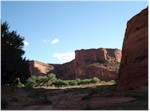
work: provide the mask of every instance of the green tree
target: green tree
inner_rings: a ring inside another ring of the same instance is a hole
[[[17,78],[20,78],[21,82],[23,82],[29,77],[29,73],[28,66],[29,66],[27,61],[23,56],[25,52],[22,48],[23,48],[24,45],[23,40],[24,42],[24,38],[19,35],[18,35],[16,31],[9,31],[9,27],[7,23],[6,22],[1,24],[1,67],[1,77],[2,85],[14,83]]]
[[[44,86],[48,85],[48,77],[46,76],[38,76],[36,82],[38,87],[39,86]]]
[[[54,81],[58,80],[57,79],[55,74],[53,73],[49,74],[47,75],[49,76],[47,76],[49,80]]]
[[[28,78],[26,82],[26,87],[33,87],[37,86],[37,84],[36,80],[37,80],[36,76],[32,76]]]
[[[55,74],[54,73],[48,74],[47,78],[48,76],[48,80],[47,85],[49,86],[53,85],[51,84],[57,80],[57,79]]]

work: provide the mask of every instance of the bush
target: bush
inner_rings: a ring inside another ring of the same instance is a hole
[[[47,79],[53,82],[57,80],[56,75],[53,73],[49,74],[48,75],[47,77],[49,78]]]
[[[66,85],[67,85],[67,82],[60,79],[59,79],[54,82],[53,83],[54,86],[59,87]]]
[[[69,85],[74,86],[78,84],[76,80],[68,80]]]
[[[29,78],[28,79],[26,82],[26,87],[33,87],[48,86],[57,86],[55,87],[69,86],[82,85],[94,83],[95,85],[95,83],[99,83],[100,81],[100,79],[96,77],[95,77],[91,79],[82,79],[82,80],[78,78],[77,78],[74,80],[67,80],[57,79],[55,74],[51,73],[52,74],[48,74],[48,76],[41,76],[35,77],[37,76],[32,76]],[[18,84],[18,87],[24,87],[24,86],[20,81]],[[114,82],[112,81],[111,81],[112,83]]]
[[[82,80],[78,78],[75,79],[77,83],[77,85],[79,85],[81,81]]]
[[[94,77],[93,79],[92,77],[91,83],[94,83],[95,84],[100,82],[100,79],[96,77]]]
[[[52,83],[56,81],[57,79],[55,74],[51,73],[52,74],[48,74],[47,78],[48,76],[48,80],[47,84],[48,86],[52,86]]]
[[[19,88],[25,87],[25,86],[20,80],[20,78],[17,78],[17,85],[15,85]]]
[[[69,84],[67,80],[63,80],[62,85],[64,86],[68,86]]]
[[[48,81],[48,77],[46,76],[38,76],[36,82],[38,87],[39,86],[45,86],[49,83],[47,83]]]
[[[107,83],[116,84],[115,80],[112,80],[108,81],[109,82]]]
[[[36,76],[32,76],[28,78],[26,84],[27,87],[35,87],[37,85],[36,80]]]
[[[91,83],[91,79],[85,79],[81,80],[79,84],[90,84]]]

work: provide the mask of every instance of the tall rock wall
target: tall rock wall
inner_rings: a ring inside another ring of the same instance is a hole
[[[59,76],[59,78],[66,79],[84,78],[91,78],[95,76],[100,78],[102,80],[114,80],[118,78],[118,74],[117,74],[119,69],[121,58],[121,50],[117,49],[110,49],[100,48],[98,49],[79,50],[75,51],[75,59],[72,61],[61,65],[57,65],[53,68],[55,69],[51,72],[53,72]]]
[[[124,39],[122,51],[122,57],[121,64],[119,72],[118,86],[117,84],[118,90],[133,89],[134,89],[140,86],[148,85],[148,8],[145,9],[128,21]]]
[[[116,49],[110,49],[101,48],[97,49],[93,49],[83,50],[84,49],[75,51],[75,62],[77,66],[82,66],[87,65],[87,63],[102,62],[109,61],[113,61],[115,60],[119,62],[121,61],[121,54],[120,50]]]
[[[58,78],[66,79],[85,78],[89,78],[98,77],[102,80],[116,80],[118,77],[118,72],[120,64],[121,58],[121,50],[117,49],[108,49],[101,48],[97,49],[79,50],[75,51],[75,59],[67,63],[61,64],[46,64],[41,62],[35,61],[31,61],[29,62],[30,66],[29,68],[30,70],[30,74],[33,75],[39,76],[40,75],[46,75],[50,73],[54,73],[56,74]]]

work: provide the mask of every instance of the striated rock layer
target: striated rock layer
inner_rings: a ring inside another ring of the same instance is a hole
[[[98,49],[93,49],[83,50],[79,50],[75,51],[75,58],[73,61],[60,65],[53,65],[54,67],[53,73],[57,74],[58,77],[63,79],[67,79],[84,78],[91,78],[95,76],[100,78],[102,80],[112,80],[117,79],[117,75],[121,59],[121,50],[115,49],[108,49],[100,48]]]
[[[124,39],[122,51],[122,57],[121,64],[119,72],[118,86],[117,86],[119,90],[132,89],[134,89],[138,87],[148,85],[148,8],[145,9],[128,21]]]

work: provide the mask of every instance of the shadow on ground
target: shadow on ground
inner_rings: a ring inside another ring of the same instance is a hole
[[[107,86],[96,86],[84,88],[72,88],[64,89],[58,88],[54,89],[34,88],[18,88],[7,86],[7,87],[2,86],[2,97],[1,101],[2,101],[1,105],[1,109],[4,110],[148,110],[148,88],[146,87],[142,87],[136,90],[124,91],[120,92],[116,91],[116,86],[114,85],[111,85]]]

